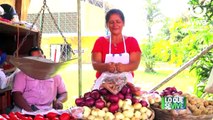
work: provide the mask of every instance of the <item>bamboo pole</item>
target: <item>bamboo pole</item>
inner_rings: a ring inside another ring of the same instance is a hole
[[[213,48],[213,44],[211,44],[211,45],[207,47],[197,55],[183,65],[176,71],[170,75],[166,78],[160,83],[153,88],[152,87],[151,91],[155,91],[156,90],[166,83],[173,78],[178,74],[188,67],[189,66],[191,65],[197,60],[204,55]]]
[[[78,82],[79,92],[79,96],[82,95],[82,59],[81,50],[82,52],[81,48],[82,50],[81,45],[81,0],[77,0],[77,5],[78,19]]]
[[[17,11],[18,17],[19,15],[19,20],[24,21],[26,21],[28,12],[28,10],[31,0],[15,0],[15,8]]]

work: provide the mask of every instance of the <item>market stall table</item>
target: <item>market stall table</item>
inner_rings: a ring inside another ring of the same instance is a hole
[[[4,89],[0,89],[0,114],[5,113],[7,113],[7,110],[11,109],[9,108],[12,107],[11,101],[12,103],[11,98],[11,89],[12,88],[8,87]]]

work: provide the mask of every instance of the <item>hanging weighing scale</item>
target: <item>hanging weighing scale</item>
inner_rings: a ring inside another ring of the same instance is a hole
[[[73,60],[78,59],[76,58],[68,58],[68,56],[67,55],[71,53],[74,54],[73,49],[72,51],[71,45],[67,42],[66,38],[63,34],[56,22],[46,3],[46,0],[44,0],[43,5],[41,8],[41,9],[37,15],[30,29],[26,34],[26,35],[17,47],[16,51],[14,52],[13,56],[8,56],[9,60],[14,66],[18,68],[22,71],[27,75],[31,77],[36,79],[43,80],[48,79],[56,75],[59,70],[60,69],[65,67],[73,62]],[[62,37],[65,43],[65,44],[62,45],[61,56],[61,57],[63,61],[56,63],[50,60],[44,59],[46,58],[34,57],[18,57],[18,52],[21,47],[26,40],[32,29],[38,19],[41,14],[42,16],[41,20],[40,37],[41,40],[42,36],[44,19],[44,15],[46,8],[52,19],[54,23],[54,24]]]

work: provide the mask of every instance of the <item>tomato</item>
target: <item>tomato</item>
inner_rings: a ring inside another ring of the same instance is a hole
[[[0,115],[8,120],[11,118],[6,114],[2,114]]]
[[[46,114],[46,117],[50,119],[52,119],[58,116],[58,114],[53,112],[50,112]]]
[[[24,116],[20,119],[23,120],[33,120],[33,118],[32,117],[27,115],[22,115]]]
[[[23,119],[24,117],[24,115],[20,112],[15,112],[15,114],[18,118]]]
[[[59,118],[61,119],[59,120],[70,120],[71,117],[69,113],[62,113]]]
[[[55,117],[50,120],[61,120],[57,117]]]
[[[0,116],[0,120],[8,120],[2,116]]]
[[[26,120],[32,120],[34,119],[30,116],[28,116],[24,118],[26,118]]]
[[[34,120],[45,120],[44,116],[43,116],[39,114],[35,116]]]
[[[11,112],[8,114],[10,118],[14,117],[18,117],[15,115],[15,112]]]
[[[20,120],[16,114],[14,113],[16,112],[10,112],[9,115],[10,119],[8,120]]]
[[[22,120],[16,116],[13,116],[12,118],[11,116],[9,120]]]

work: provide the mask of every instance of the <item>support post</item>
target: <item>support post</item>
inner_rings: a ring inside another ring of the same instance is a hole
[[[82,52],[81,48],[82,50],[81,45],[81,0],[77,0],[77,7],[78,11],[77,9],[78,15],[78,77],[79,85],[78,83],[79,91],[79,96],[82,95],[82,59],[81,50]]]

